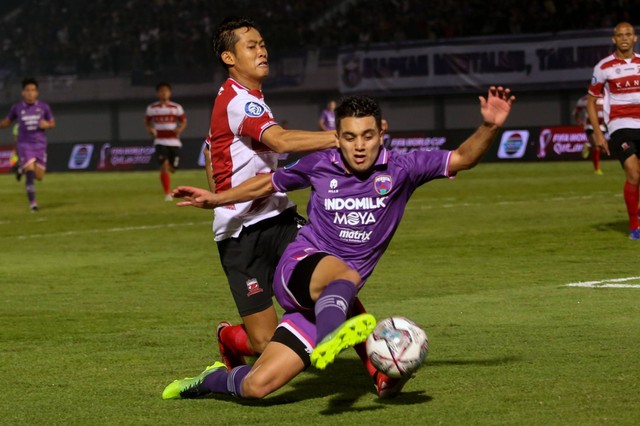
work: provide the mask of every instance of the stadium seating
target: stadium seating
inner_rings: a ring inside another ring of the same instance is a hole
[[[625,0],[609,3],[595,0],[547,1],[519,0],[474,0],[465,2],[406,0],[328,0],[309,2],[284,0],[223,2],[206,0],[97,0],[90,2],[71,0],[55,2],[44,0],[25,0],[21,2],[8,2],[0,11],[4,22],[0,29],[0,75],[37,75],[76,74],[80,76],[103,75],[117,75],[134,71],[151,73],[163,69],[176,69],[200,71],[212,69],[215,62],[211,55],[211,34],[217,23],[228,14],[248,15],[259,24],[271,50],[284,51],[307,49],[320,49],[323,57],[335,58],[337,46],[483,35],[533,33],[578,29],[612,27],[615,22],[639,16],[640,6],[636,2]]]

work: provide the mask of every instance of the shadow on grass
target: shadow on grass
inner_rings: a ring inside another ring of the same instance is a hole
[[[403,393],[394,399],[386,400],[375,400],[380,404],[357,407],[353,406],[362,397],[369,394],[376,394],[374,385],[360,361],[356,359],[339,359],[325,371],[320,371],[310,367],[306,372],[305,377],[300,378],[285,386],[284,392],[261,400],[239,400],[226,396],[214,396],[217,400],[234,401],[243,405],[258,407],[268,407],[294,403],[307,400],[330,397],[328,405],[318,413],[324,415],[334,415],[346,412],[364,412],[384,409],[384,405],[408,405],[419,404],[430,401],[432,398],[421,391]]]
[[[596,224],[591,227],[597,231],[604,232],[608,232],[613,231],[625,234],[628,234],[629,222],[626,220],[619,220],[621,221],[616,221],[604,223]]]
[[[359,399],[368,394],[375,394],[375,387],[360,361],[356,359],[339,359],[325,371],[320,371],[310,367],[306,372],[304,377],[296,379],[285,387],[283,392],[262,400],[239,400],[230,396],[218,395],[207,397],[225,401],[231,401],[242,405],[256,407],[268,407],[296,403],[302,401],[330,397],[327,407],[318,412],[322,415],[335,415],[347,412],[365,412],[383,409],[388,405],[397,406],[421,404],[430,402],[433,398],[422,391],[403,392],[395,398],[389,399],[375,399],[375,405],[370,405],[358,407],[353,407]],[[453,365],[496,366],[520,361],[523,358],[516,356],[508,356],[499,358],[481,359],[455,359],[427,361],[425,368]]]

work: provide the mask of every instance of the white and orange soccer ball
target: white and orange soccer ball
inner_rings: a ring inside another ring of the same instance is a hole
[[[390,377],[397,378],[412,376],[422,365],[428,353],[428,338],[426,334],[418,325],[404,317],[390,317],[379,322],[366,341],[367,355],[376,369]]]

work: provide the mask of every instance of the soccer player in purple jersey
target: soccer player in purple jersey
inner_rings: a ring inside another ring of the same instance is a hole
[[[319,125],[320,129],[326,131],[335,130],[336,126],[335,125],[335,113],[336,103],[334,100],[330,100],[327,104],[325,109],[323,110],[319,119]]]
[[[432,179],[453,177],[460,171],[474,167],[488,149],[498,130],[504,123],[515,99],[508,89],[491,86],[487,98],[480,97],[483,124],[455,151],[417,151],[405,154],[387,151],[382,145],[381,109],[373,99],[364,96],[345,98],[336,110],[337,126],[337,149],[317,152],[271,174],[257,176],[236,187],[218,194],[192,187],[178,187],[173,196],[186,199],[178,205],[210,208],[259,198],[277,192],[312,187],[308,208],[309,223],[302,228],[297,237],[286,249],[277,267],[274,282],[274,294],[285,312],[271,341],[253,367],[245,365],[227,371],[222,363],[217,362],[195,377],[175,381],[164,389],[163,399],[189,398],[211,393],[231,394],[243,398],[262,398],[286,384],[311,364],[322,370],[343,350],[365,341],[375,325],[375,319],[369,314],[351,316],[356,296],[386,249],[400,221],[409,198],[418,187]],[[378,393],[382,397],[398,394],[405,381],[399,382],[390,393]]]
[[[38,100],[38,84],[35,79],[27,78],[22,81],[22,93],[23,101],[15,104],[11,108],[6,118],[0,121],[0,128],[5,128],[10,126],[12,122],[17,121],[19,126],[16,146],[22,172],[25,176],[25,186],[32,213],[38,211],[38,205],[36,200],[34,179],[42,180],[45,174],[46,166],[46,155],[47,139],[45,133],[45,129],[51,129],[55,127],[55,120],[48,104]]]

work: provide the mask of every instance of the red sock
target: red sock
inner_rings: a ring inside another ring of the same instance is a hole
[[[597,149],[592,149],[592,160],[594,168],[596,171],[600,169],[599,165],[600,161],[600,154],[601,156],[600,150],[596,148]]]
[[[361,360],[365,366],[370,376],[373,377],[377,371],[371,362],[366,352],[366,342],[364,342],[353,346]],[[357,315],[366,313],[365,309],[359,298],[356,298],[353,305],[352,310],[352,315]]]
[[[633,230],[639,228],[638,214],[639,192],[639,186],[626,181],[624,187],[624,197],[628,212],[630,229]]]
[[[226,346],[234,350],[236,355],[246,356],[247,355],[255,355],[249,345],[248,336],[243,325],[231,325],[223,328],[220,333],[220,338]]]
[[[165,171],[161,171],[160,176],[162,184],[165,194],[169,194],[171,193],[170,186],[170,175],[169,173]]]

